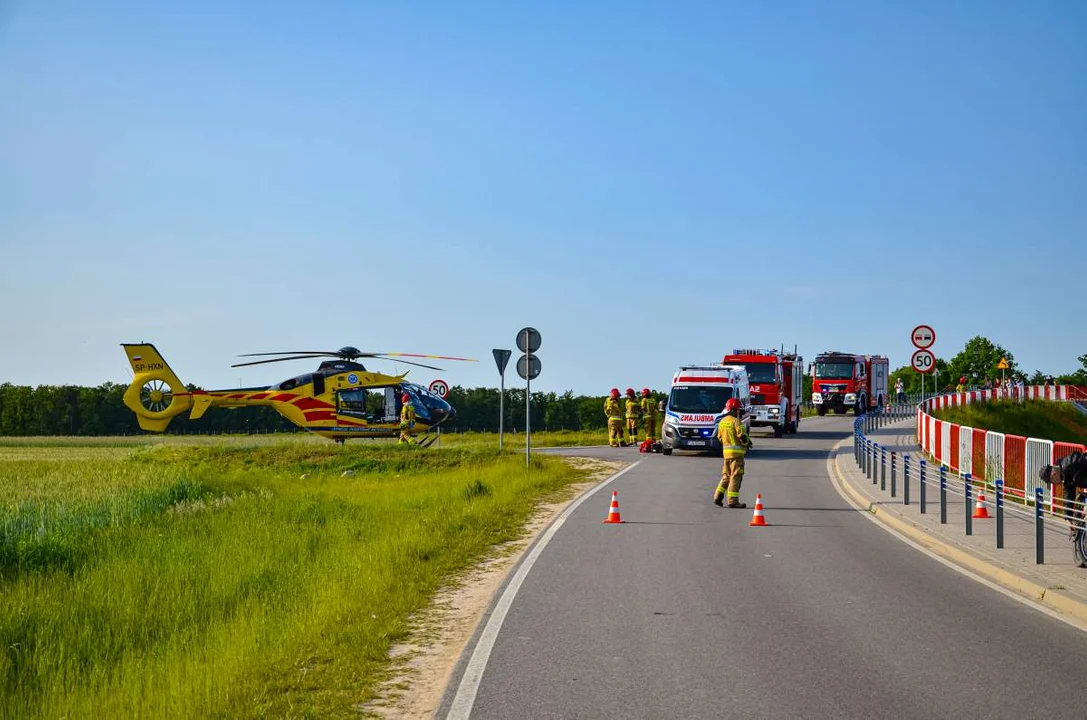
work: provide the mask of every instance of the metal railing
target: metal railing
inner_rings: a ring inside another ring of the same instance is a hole
[[[1005,520],[1011,518],[1034,523],[1034,541],[1036,564],[1043,564],[1045,555],[1045,515],[1056,518],[1081,530],[1087,529],[1087,504],[1067,497],[1046,502],[1042,488],[1034,488],[1032,493],[1008,492],[1003,478],[998,476],[980,479],[967,472],[961,473],[941,462],[930,465],[932,458],[924,453],[900,453],[889,449],[867,435],[893,422],[914,417],[924,417],[920,406],[890,406],[881,411],[874,411],[857,418],[854,423],[854,459],[862,473],[883,492],[889,491],[890,498],[908,506],[913,502],[912,489],[917,484],[919,513],[928,514],[929,489],[936,491],[941,524],[948,524],[948,498],[962,498],[964,502],[964,531],[966,536],[973,536],[973,522],[976,512],[987,518],[990,507],[995,513],[995,545],[998,550],[1005,548]],[[991,501],[984,498],[984,493],[990,493]]]

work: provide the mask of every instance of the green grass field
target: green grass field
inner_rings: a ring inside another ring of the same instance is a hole
[[[386,669],[389,646],[406,636],[409,615],[425,607],[435,591],[488,554],[495,545],[516,538],[539,501],[554,498],[584,475],[557,458],[534,457],[531,472],[524,467],[523,436],[507,436],[506,453],[498,453],[496,436],[442,436],[441,445],[427,450],[377,442],[337,445],[312,436],[55,439],[0,439],[0,716],[5,717],[348,717],[356,717]],[[554,437],[554,444],[575,444],[584,438]],[[542,433],[533,444],[549,442]]]
[[[1087,443],[1087,416],[1068,403],[1037,400],[1031,400],[1021,403],[1011,400],[985,403],[977,403],[934,411],[933,415],[940,419],[975,428],[983,428],[991,431],[1057,441],[1077,443]]]

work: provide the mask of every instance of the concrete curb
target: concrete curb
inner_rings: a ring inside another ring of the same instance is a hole
[[[836,484],[860,509],[876,518],[880,522],[933,553],[968,571],[987,579],[1027,599],[1039,603],[1060,614],[1074,618],[1081,623],[1087,623],[1087,604],[1063,594],[1056,590],[1051,590],[944,542],[906,518],[898,517],[892,512],[873,506],[869,499],[858,492],[846,478],[838,462],[841,447],[853,441],[848,437],[833,447]]]

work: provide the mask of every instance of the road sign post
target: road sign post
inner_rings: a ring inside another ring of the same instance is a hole
[[[911,363],[915,369],[921,374],[921,399],[923,403],[925,399],[924,386],[924,375],[935,370],[935,357],[933,353],[929,352],[930,348],[935,344],[936,336],[934,329],[930,326],[926,325],[918,325],[911,332],[911,341],[917,350],[914,354]],[[931,365],[928,369],[924,369],[918,366],[918,355],[922,352],[926,353],[928,358],[931,358]]]
[[[493,349],[492,351],[500,376],[500,451],[503,447],[504,431],[504,371],[513,351],[506,349]]]
[[[518,360],[517,367],[518,374],[526,380],[525,410],[526,414],[526,467],[530,467],[531,428],[530,413],[530,406],[531,392],[530,388],[531,380],[539,375],[542,368],[539,359],[532,354],[539,349],[542,339],[539,331],[531,327],[525,327],[517,334],[517,346],[525,354]]]

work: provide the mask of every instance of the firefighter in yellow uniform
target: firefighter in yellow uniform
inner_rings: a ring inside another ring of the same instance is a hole
[[[725,405],[726,415],[719,421],[717,436],[722,445],[723,464],[721,480],[714,494],[714,503],[719,506],[723,506],[723,501],[727,495],[728,508],[745,508],[746,504],[739,502],[740,489],[743,481],[745,456],[752,443],[739,417],[742,406],[736,398],[730,398]]]
[[[626,392],[625,409],[626,424],[629,437],[628,444],[633,445],[637,444],[638,423],[642,412],[641,406],[632,388],[627,388]]]
[[[611,388],[610,395],[604,402],[604,411],[607,418],[609,437],[609,445],[612,447],[621,447],[623,430],[622,427],[622,409],[619,391],[617,388]]]
[[[657,408],[650,395],[650,391],[647,387],[642,389],[641,409],[644,422],[646,441],[651,444],[656,440],[657,418],[656,414]]]
[[[409,395],[405,393],[401,397],[402,402],[402,406],[400,414],[400,424],[399,422],[400,434],[398,444],[408,444],[412,442],[410,438],[409,430],[414,429],[416,414]]]

